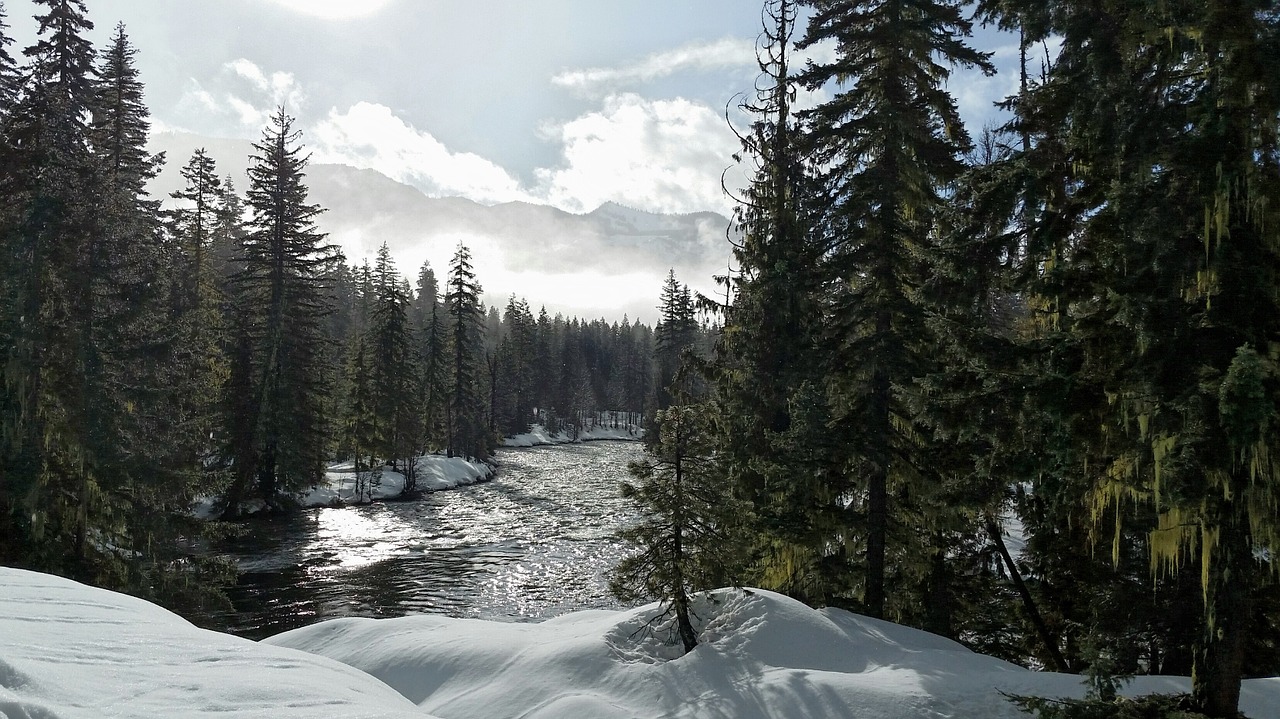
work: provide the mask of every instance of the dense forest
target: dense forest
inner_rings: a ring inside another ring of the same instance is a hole
[[[689,289],[669,275],[660,325],[549,316],[513,295],[503,308],[485,306],[468,250],[461,244],[441,277],[425,263],[412,283],[399,274],[385,245],[372,263],[351,264],[321,231],[324,209],[308,201],[306,148],[292,118],[279,109],[255,145],[243,195],[203,149],[196,149],[180,170],[185,185],[164,202],[148,195],[147,185],[167,159],[147,153],[149,116],[129,37],[120,25],[106,47],[95,49],[84,37],[93,27],[80,0],[39,0],[39,41],[15,59],[0,10],[0,349],[0,561],[129,591],[181,609],[214,600],[228,568],[194,547],[219,526],[194,519],[193,503],[212,496],[221,519],[235,519],[248,511],[289,512],[298,493],[321,482],[330,461],[355,459],[357,469],[392,465],[406,474],[406,491],[412,492],[417,459],[435,453],[487,460],[502,436],[527,432],[533,422],[570,436],[598,421],[638,423],[660,397],[658,380],[673,372],[685,343],[708,344],[712,330],[696,321]]]
[[[440,277],[427,265],[406,281],[384,247],[373,264],[354,266],[324,239],[322,209],[307,200],[303,141],[282,109],[262,132],[242,196],[199,149],[182,170],[186,185],[165,205],[145,191],[163,159],[147,154],[148,115],[125,29],[95,51],[82,0],[38,0],[40,40],[15,59],[0,23],[0,562],[72,576],[184,607],[206,601],[226,569],[191,546],[212,527],[191,517],[196,497],[217,496],[225,519],[252,505],[280,512],[337,457],[407,468],[428,452],[488,458],[499,438],[538,423],[574,432],[608,409],[648,418],[647,454],[623,489],[648,515],[623,535],[639,549],[612,577],[618,596],[667,600],[686,649],[699,641],[689,615],[692,592],[727,585],[756,586],[928,630],[1021,664],[1091,676],[1091,704],[1025,702],[1044,716],[1138,716],[1114,701],[1118,680],[1140,672],[1192,675],[1193,695],[1168,703],[1215,717],[1235,717],[1242,677],[1280,674],[1280,466],[1280,208],[1280,8],[1271,0],[767,0],[759,52],[761,79],[742,107],[752,123],[737,129],[752,178],[733,218],[741,237],[720,298],[696,297],[671,274],[658,295],[663,320],[655,326],[549,317],[518,298],[488,309],[464,245]],[[1020,75],[1000,126],[966,129],[947,81],[958,66],[992,74],[991,56],[969,44],[975,21],[1001,27],[1018,49]]]
[[[1275,560],[1280,526],[1280,108],[1280,9],[1268,0],[1184,2],[769,0],[759,54],[762,80],[743,106],[755,121],[739,131],[743,158],[756,170],[735,218],[743,233],[725,304],[703,298],[724,320],[713,354],[688,366],[703,379],[658,415],[648,454],[626,491],[648,509],[650,520],[627,534],[641,551],[614,576],[622,596],[659,596],[668,601],[686,649],[698,641],[688,618],[690,592],[731,583],[776,589],[818,606],[838,606],[959,639],[981,651],[1032,666],[1093,675],[1096,704],[1027,702],[1044,716],[1139,716],[1137,704],[1112,704],[1118,679],[1138,672],[1193,675],[1193,695],[1140,716],[1192,707],[1213,717],[1236,716],[1241,677],[1280,673],[1280,597]],[[1000,26],[1020,51],[1019,91],[1004,100],[1007,122],[969,135],[947,84],[955,67],[994,72],[989,56],[967,44],[976,20]],[[828,60],[797,62],[794,54],[819,45],[835,51]],[[818,103],[800,107],[797,97],[821,90]]]

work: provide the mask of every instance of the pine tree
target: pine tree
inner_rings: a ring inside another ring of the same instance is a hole
[[[509,300],[503,315],[504,334],[498,348],[499,381],[498,385],[499,407],[497,414],[497,428],[503,435],[513,435],[527,432],[532,418],[533,406],[533,385],[535,338],[536,325],[526,302],[518,299],[513,295]]]
[[[1196,4],[1119,6],[1051,3],[1042,26],[1029,26],[1031,42],[1055,33],[1063,46],[1050,73],[1019,100],[1016,123],[1034,140],[1013,158],[1034,192],[1020,290],[1032,299],[1034,332],[1026,343],[1041,350],[1029,398],[1050,411],[1058,426],[1034,491],[1062,516],[1085,509],[1092,540],[1110,539],[1112,559],[1118,566],[1145,548],[1156,576],[1189,570],[1200,577],[1203,611],[1194,648],[1193,694],[1202,711],[1212,716],[1235,716],[1249,636],[1263,619],[1256,599],[1275,583],[1258,550],[1274,552],[1276,473],[1268,458],[1276,444],[1277,383],[1271,364],[1277,334],[1276,271],[1277,116],[1280,112],[1274,60],[1280,21],[1271,2],[1212,2]],[[1021,2],[1008,11],[1030,14]]]
[[[14,58],[9,52],[8,47],[13,41],[6,18],[5,6],[0,2],[0,122],[4,119],[17,101],[22,83],[20,71]]]
[[[354,495],[356,503],[372,501],[372,491],[380,483],[382,462],[377,459],[378,452],[386,446],[385,440],[380,432],[383,428],[378,415],[378,406],[373,377],[373,362],[371,356],[369,338],[365,335],[358,335],[353,340],[354,346],[348,351],[349,361],[346,369],[348,392],[346,396],[344,433],[346,445],[353,455],[356,480]]]
[[[213,247],[222,190],[213,159],[201,149],[196,151],[181,172],[187,185],[170,196],[181,205],[169,213],[169,232],[173,242],[172,253],[173,296],[171,300],[175,329],[173,362],[182,388],[175,398],[179,407],[177,422],[185,425],[182,434],[189,438],[190,464],[194,466],[211,457],[222,442],[214,438],[218,430],[218,413],[229,371],[223,348],[226,339],[224,281],[216,262]]]
[[[728,300],[718,308],[725,320],[711,360],[704,365],[719,412],[716,443],[731,490],[754,507],[753,548],[759,560],[750,581],[817,604],[836,603],[849,586],[841,538],[849,521],[838,498],[843,478],[813,460],[829,442],[822,430],[826,399],[813,388],[822,382],[813,354],[822,311],[817,271],[822,248],[810,238],[805,206],[813,192],[804,168],[799,129],[791,108],[796,84],[788,65],[797,12],[797,3],[781,0],[767,4],[758,58],[762,76],[757,95],[742,106],[756,118],[749,131],[740,136],[744,153],[755,174],[734,216],[744,242],[733,249],[739,272],[725,278]]]
[[[810,65],[800,77],[808,88],[852,82],[824,104],[804,113],[813,162],[824,169],[821,198],[831,209],[818,223],[825,235],[831,321],[824,355],[834,392],[832,429],[850,441],[838,461],[854,469],[855,495],[866,499],[853,508],[866,518],[855,531],[866,548],[863,610],[875,617],[885,617],[890,557],[896,554],[900,562],[912,553],[888,545],[893,525],[889,498],[907,484],[928,485],[918,432],[898,390],[926,372],[934,341],[925,331],[925,316],[915,291],[930,276],[938,214],[944,205],[943,192],[963,171],[962,155],[970,145],[954,101],[943,86],[951,71],[941,63],[991,69],[985,57],[963,43],[971,28],[956,2],[861,1],[810,0],[814,11],[800,47],[834,40],[838,49],[834,61]],[[901,542],[933,534],[914,527],[897,535]]]
[[[687,393],[690,388],[688,375],[681,375],[680,371],[683,364],[683,353],[694,346],[697,338],[697,328],[694,305],[687,285],[679,283],[673,270],[670,269],[661,291],[659,307],[661,318],[655,330],[655,361],[657,373],[656,387],[657,393],[657,409],[664,409],[675,402],[675,395],[682,390]]]
[[[446,349],[447,339],[444,330],[444,322],[440,315],[441,302],[432,302],[429,321],[424,331],[421,370],[419,381],[419,393],[422,403],[422,418],[419,445],[423,454],[447,446],[448,432],[446,418],[446,408],[449,400],[447,368],[448,362]]]
[[[732,531],[740,525],[737,515],[747,510],[741,503],[726,499],[722,491],[723,482],[711,442],[710,415],[705,406],[685,405],[657,411],[654,423],[656,430],[648,439],[645,459],[630,464],[629,471],[635,481],[622,483],[622,495],[636,503],[646,517],[640,523],[619,533],[620,538],[640,550],[619,562],[610,579],[610,589],[621,601],[660,599],[675,617],[675,629],[687,653],[697,645],[697,636],[691,620],[691,594],[736,582],[743,539]]]
[[[1,496],[18,540],[8,545],[23,565],[86,577],[90,571],[86,537],[98,481],[86,461],[87,422],[83,416],[87,390],[80,362],[92,349],[81,308],[91,308],[88,259],[93,228],[94,164],[89,148],[87,118],[93,103],[93,49],[83,35],[92,29],[81,3],[46,1],[46,13],[38,16],[40,39],[24,51],[30,62],[30,80],[7,118],[3,180],[4,255],[4,362],[3,435],[6,439]]]
[[[406,477],[412,483],[416,460],[419,434],[415,379],[418,373],[418,365],[408,313],[409,307],[408,291],[393,266],[388,247],[385,243],[379,249],[373,274],[374,293],[366,345],[372,350],[369,369],[371,376],[374,416],[380,428],[377,434],[379,441],[375,448],[379,455],[397,465],[403,460]]]
[[[480,391],[479,367],[484,317],[479,298],[481,290],[472,268],[469,250],[460,243],[451,263],[445,303],[451,323],[449,375],[451,382],[446,410],[448,430],[448,456],[462,455],[482,459],[487,458],[490,448],[490,440],[486,428]]]
[[[331,312],[330,295],[322,285],[325,270],[332,264],[334,251],[314,225],[321,208],[308,202],[304,171],[308,160],[297,145],[300,134],[292,129],[293,119],[280,110],[274,115],[255,151],[249,173],[248,205],[253,213],[237,259],[240,266],[234,277],[235,302],[241,311],[236,318],[229,415],[236,479],[227,497],[229,514],[235,515],[241,501],[252,494],[277,511],[286,505],[291,494],[321,479],[326,457],[328,430],[325,410],[330,381],[327,375],[324,321]]]

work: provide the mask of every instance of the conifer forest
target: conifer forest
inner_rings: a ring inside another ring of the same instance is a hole
[[[451,264],[402,277],[386,244],[373,262],[352,263],[324,234],[324,208],[308,200],[306,139],[281,107],[253,146],[246,187],[238,188],[201,148],[185,159],[148,154],[149,114],[126,27],[95,48],[85,0],[30,0],[40,25],[37,44],[18,49],[0,27],[0,562],[129,592],[195,616],[220,600],[234,569],[201,548],[251,510],[285,515],[335,460],[411,470],[427,454],[490,459],[501,439],[538,425],[569,433],[621,415],[645,424],[646,452],[622,490],[647,516],[619,535],[638,552],[611,575],[617,597],[669,602],[686,651],[699,641],[688,616],[693,593],[724,586],[758,587],[926,630],[1025,666],[1090,676],[1098,690],[1092,708],[1028,703],[1041,716],[1130,716],[1114,705],[1116,683],[1133,674],[1191,675],[1193,690],[1180,706],[1210,717],[1236,717],[1242,678],[1280,675],[1280,187],[1280,5],[1272,0],[765,0],[757,55],[761,79],[739,99],[750,123],[734,125],[751,183],[735,195],[731,264],[713,297],[693,292],[673,273],[654,291],[657,325],[548,316],[533,297],[486,308],[468,247],[459,242]],[[949,78],[958,67],[994,73],[990,53],[970,43],[977,24],[1000,27],[1018,48],[1020,73],[997,126],[965,128]],[[163,163],[179,163],[185,187],[166,199],[145,189]],[[216,519],[196,519],[195,502],[214,496]]]

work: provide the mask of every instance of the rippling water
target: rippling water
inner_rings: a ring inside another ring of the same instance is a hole
[[[636,519],[631,504],[619,496],[618,483],[626,477],[626,463],[642,453],[639,442],[595,442],[586,444],[499,451],[499,475],[491,482],[427,495],[420,501],[394,502],[351,508],[312,510],[290,520],[252,522],[248,536],[227,546],[243,572],[239,585],[230,593],[237,612],[220,618],[225,630],[258,639],[322,619],[344,616],[387,617],[415,613],[530,621],[579,609],[617,607],[608,593],[605,574],[626,552],[611,539],[613,532]]]

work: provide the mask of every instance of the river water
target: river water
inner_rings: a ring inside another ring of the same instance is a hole
[[[243,576],[230,593],[236,612],[217,618],[221,629],[252,638],[264,637],[324,619],[347,616],[390,617],[416,613],[521,621],[531,621],[581,609],[618,607],[608,592],[606,574],[627,552],[611,535],[638,518],[633,506],[618,493],[629,461],[641,457],[642,444],[634,442],[596,442],[498,451],[500,467],[494,481],[430,494],[420,500],[383,503],[360,507],[315,509],[289,519],[251,522],[246,536],[228,543],[224,549],[237,561]]]

